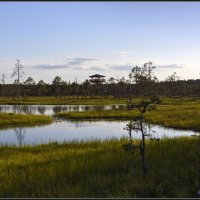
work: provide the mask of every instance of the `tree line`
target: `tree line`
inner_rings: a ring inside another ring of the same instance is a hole
[[[200,79],[192,80],[194,79],[185,80],[181,80],[176,72],[169,76],[163,81],[159,81],[157,77],[154,74],[155,65],[154,67],[152,62],[148,62],[141,66],[134,66],[131,70],[127,78],[123,77],[117,79],[113,77],[108,78],[103,84],[93,84],[87,79],[81,83],[73,82],[62,80],[62,77],[57,76],[53,79],[51,84],[46,83],[41,79],[37,84],[32,77],[28,77],[24,82],[19,81],[21,76],[20,71],[22,68],[18,60],[13,76],[17,75],[17,78],[13,84],[6,84],[5,76],[3,73],[0,86],[0,96],[12,96],[13,98],[21,96],[23,97],[30,96],[54,96],[58,98],[62,98],[64,96],[72,95],[78,98],[95,98],[95,96],[102,96],[107,97],[112,96],[116,98],[121,98],[126,97],[126,98],[139,97],[144,96],[148,97],[157,96],[169,97],[173,98],[177,97],[196,96],[200,96]]]

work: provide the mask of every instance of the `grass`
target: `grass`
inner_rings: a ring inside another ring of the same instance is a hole
[[[0,128],[3,128],[17,126],[27,126],[43,124],[50,123],[52,122],[52,118],[48,116],[36,115],[26,114],[22,114],[4,113],[0,113]]]
[[[60,143],[52,143],[44,145],[15,147],[9,146],[0,146],[0,198],[36,198],[41,197],[48,198],[52,197],[57,198],[74,198],[87,197],[102,198],[106,197],[135,198],[155,197],[166,198],[174,197],[181,198],[189,198],[196,197],[197,191],[200,186],[200,150],[199,152],[200,141],[199,137],[191,138],[181,137],[183,138],[162,139],[158,142],[154,141],[146,141],[145,163],[147,164],[149,171],[146,177],[143,176],[140,157],[136,157],[134,153],[124,151],[122,146],[129,141],[124,138],[119,140],[115,139],[104,141],[72,142]],[[158,106],[156,110],[145,113],[145,119],[150,122],[163,125],[169,127],[200,131],[200,100],[193,98],[163,99],[162,104]],[[94,104],[98,105],[109,104],[117,104],[126,103],[127,99],[101,98],[96,98],[91,100],[81,99],[78,100],[74,97],[65,97],[60,101],[52,97],[29,97],[22,100],[22,104]],[[130,119],[139,113],[135,110],[128,111],[123,109],[117,110],[77,112],[59,113],[55,116],[66,118],[77,119],[94,119],[103,118]],[[0,113],[0,128],[11,126],[33,125],[52,122],[52,118],[47,116],[31,115],[24,115],[5,113]],[[0,98],[0,103],[13,104],[12,99],[8,100]],[[135,146],[140,141],[134,141]]]
[[[77,96],[63,96],[60,98],[58,98],[54,96],[38,96],[40,97],[33,96],[29,96],[27,97],[22,97],[22,99],[20,102],[15,100],[14,101],[12,97],[0,97],[0,104],[15,104],[34,105],[99,105],[120,104],[126,104],[128,100],[128,98],[115,98],[111,96],[106,97],[102,96],[95,96],[91,99],[88,95],[87,98],[80,96],[77,100]],[[190,104],[191,105],[195,105],[196,103],[200,103],[200,98],[194,97],[174,98],[176,99],[168,98],[163,98],[162,96],[162,104],[165,105],[186,105]],[[136,102],[140,101],[141,97],[133,97],[133,100]]]
[[[0,198],[6,198],[47,197],[69,197],[73,197],[77,198],[82,197],[92,197],[96,198],[105,197],[118,197],[122,198],[133,197],[176,197],[183,198],[196,197],[197,192],[200,182],[200,165],[200,150],[199,152],[200,140],[197,138],[183,138],[176,139],[163,139],[159,142],[151,141],[146,142],[145,163],[147,164],[149,171],[146,177],[143,176],[140,157],[135,157],[133,153],[124,151],[121,146],[129,141],[124,138],[119,140],[115,139],[103,141],[74,142],[61,144],[53,143],[44,145],[16,147],[0,147]]]
[[[63,118],[72,119],[107,119],[105,118],[113,119],[111,118],[120,119],[131,119],[132,117],[137,115],[137,112],[133,111],[129,111],[122,109],[118,110],[104,110],[92,111],[74,112],[59,112],[55,114],[55,116]]]
[[[39,97],[22,97],[22,99],[20,102],[18,101],[13,100],[12,97],[0,97],[0,104],[15,104],[30,105],[100,105],[119,104],[126,104],[127,102],[127,98],[118,98],[99,96],[93,97],[92,99],[89,97],[86,98],[81,96],[77,100],[77,97],[75,96],[62,96],[61,98],[57,98],[53,96],[50,96],[46,97],[43,96]]]
[[[178,106],[172,105],[168,106],[158,106],[157,110],[146,113],[146,121],[148,121],[155,124],[159,124],[164,126],[169,127],[180,129],[192,130],[196,131],[200,131],[200,105],[180,105]]]

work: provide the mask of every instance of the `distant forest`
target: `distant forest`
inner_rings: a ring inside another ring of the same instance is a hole
[[[181,80],[175,72],[170,76],[167,77],[165,81],[159,81],[153,72],[155,65],[154,67],[150,61],[142,66],[137,66],[133,67],[127,78],[124,77],[116,79],[112,77],[105,79],[102,84],[97,84],[91,83],[89,79],[86,79],[83,83],[78,83],[75,81],[70,83],[61,79],[61,77],[57,76],[54,78],[51,84],[47,84],[41,79],[37,84],[32,77],[28,77],[26,81],[22,83],[17,80],[12,84],[5,84],[5,79],[2,79],[2,83],[0,85],[0,96],[12,96],[14,99],[18,94],[18,90],[20,85],[20,93],[21,97],[34,96],[54,96],[60,98],[64,96],[70,95],[74,95],[78,98],[93,98],[96,96],[103,96],[107,97],[112,96],[116,98],[126,97],[128,98],[146,96],[146,97],[159,96],[175,98],[175,97],[200,96],[200,79]]]

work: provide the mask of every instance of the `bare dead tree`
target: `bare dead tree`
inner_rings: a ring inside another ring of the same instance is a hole
[[[23,69],[23,65],[21,63],[20,65],[20,60],[18,59],[16,60],[17,62],[15,65],[14,71],[12,75],[12,77],[17,76],[17,78],[15,82],[17,85],[17,91],[16,89],[17,99],[18,97],[20,101],[21,99],[21,94],[20,81],[24,73]]]
[[[7,99],[4,97],[5,91],[4,87],[5,89],[5,75],[3,72],[1,80],[2,83],[1,88],[1,97],[2,95],[5,100]]]
[[[5,74],[3,72],[1,81],[4,86],[5,82]]]
[[[150,61],[144,64],[143,69],[145,71],[143,71],[146,77],[145,80],[146,78],[147,89],[147,91],[149,98],[152,94],[152,83],[156,80],[156,76],[153,74],[153,69],[154,69],[157,67],[152,65],[154,64]]]

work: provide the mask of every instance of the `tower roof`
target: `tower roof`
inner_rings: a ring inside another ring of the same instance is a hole
[[[97,77],[95,78],[99,77],[98,78],[102,77],[106,77],[104,76],[99,74],[95,74],[88,77],[93,78]]]

